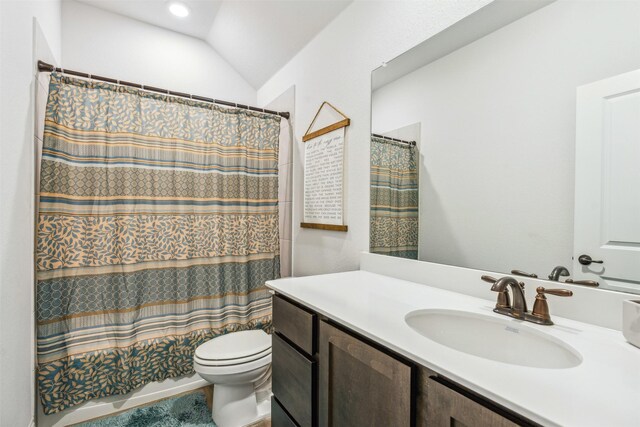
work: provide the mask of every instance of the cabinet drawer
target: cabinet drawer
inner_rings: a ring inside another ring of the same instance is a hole
[[[271,427],[297,427],[295,423],[288,415],[280,405],[275,398],[271,398]]]
[[[315,314],[309,312],[295,305],[276,295],[273,298],[273,321],[274,329],[285,337],[309,355],[314,355],[314,332]]]
[[[439,382],[436,378],[428,378],[427,383],[427,425],[430,427],[515,427],[521,425],[527,425],[527,423],[516,423],[476,401]]]
[[[314,391],[313,379],[315,363],[299,352],[282,339],[276,332],[272,337],[272,390],[274,395],[286,410],[301,427],[307,427],[313,425]]]

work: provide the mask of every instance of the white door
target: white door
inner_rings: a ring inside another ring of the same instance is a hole
[[[603,288],[640,291],[640,70],[638,70],[579,87],[577,91],[575,220],[574,233],[574,256],[573,273],[576,279],[597,280]],[[579,256],[587,255],[593,260],[602,262],[585,265],[579,262]]]

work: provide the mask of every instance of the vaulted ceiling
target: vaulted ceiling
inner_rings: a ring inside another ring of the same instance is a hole
[[[179,0],[190,9],[190,14],[184,18],[179,18],[171,14],[167,8],[171,1],[160,0],[78,0],[84,3],[148,23],[204,40],[224,58],[255,88],[259,88],[347,6],[353,0]]]

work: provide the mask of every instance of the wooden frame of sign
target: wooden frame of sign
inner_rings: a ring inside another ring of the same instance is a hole
[[[350,119],[343,113],[327,101],[324,101],[319,108],[303,137],[301,141],[306,142],[338,129],[346,127],[350,125]],[[326,104],[345,118],[344,119],[318,130],[311,132],[310,131],[322,109]],[[300,227],[304,228],[325,230],[347,232],[349,227],[346,225],[305,222],[301,222]],[[344,199],[341,204],[344,205]],[[344,210],[344,206],[340,207]],[[342,190],[344,193],[344,188]]]
[[[313,223],[301,222],[300,225],[301,228],[317,229],[346,232],[348,231],[348,225],[337,225],[329,224]]]

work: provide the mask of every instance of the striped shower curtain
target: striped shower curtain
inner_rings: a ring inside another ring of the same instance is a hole
[[[191,373],[195,347],[212,337],[235,330],[270,327],[272,305],[264,282],[279,275],[278,196],[278,159],[279,117],[145,92],[132,88],[71,78],[53,73],[51,77],[42,156],[36,251],[37,289],[37,383],[45,413],[51,414],[90,399],[128,392],[149,382]]]
[[[371,174],[370,249],[371,253],[376,253],[414,259],[418,258],[418,189],[417,152],[415,146],[371,136]]]

